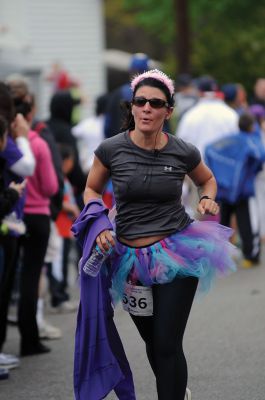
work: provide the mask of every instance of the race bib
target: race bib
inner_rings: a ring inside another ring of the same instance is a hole
[[[151,287],[136,286],[131,284],[127,283],[125,289],[122,302],[124,310],[136,316],[153,316],[153,300],[152,291]]]

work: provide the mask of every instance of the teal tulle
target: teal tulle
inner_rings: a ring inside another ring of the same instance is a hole
[[[113,303],[116,304],[122,297],[126,281],[130,280],[133,284],[140,283],[145,286],[151,286],[155,284],[163,284],[171,282],[177,276],[183,278],[190,276],[199,278],[198,292],[207,292],[217,277],[221,276],[225,276],[237,269],[233,257],[236,248],[230,243],[229,239],[233,233],[232,229],[226,227],[212,221],[195,221],[182,231],[177,232],[162,240],[144,248],[135,248],[129,247],[117,241],[115,248],[110,257],[112,276],[112,283],[111,292]]]

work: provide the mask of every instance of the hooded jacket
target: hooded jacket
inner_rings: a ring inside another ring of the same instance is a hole
[[[33,176],[27,178],[26,200],[25,201],[24,212],[30,214],[39,214],[50,215],[50,197],[56,193],[58,189],[58,182],[55,170],[53,164],[51,154],[47,144],[35,131],[29,131],[29,140],[36,162],[35,170]]]
[[[76,105],[80,103],[80,98],[79,100],[74,98],[69,90],[62,90],[55,93],[51,99],[50,108],[51,117],[47,122],[47,124],[54,136],[55,140],[58,144],[66,144],[72,147],[75,157],[73,170],[68,174],[68,178],[74,188],[76,193],[79,194],[83,192],[86,182],[86,177],[83,172],[80,166],[79,161],[79,157],[77,145],[76,140],[71,131],[72,127],[72,119],[73,111]]]
[[[230,135],[207,146],[205,153],[205,161],[214,174],[217,182],[218,190],[216,196],[218,200],[227,202],[233,204],[243,199],[246,199],[255,195],[254,181],[257,174],[262,168],[262,166],[265,161],[265,150],[258,133],[241,131],[236,134]]]
[[[74,375],[74,388],[76,400],[100,400],[106,397],[110,391],[114,390],[120,400],[136,400],[132,375],[121,341],[113,320],[113,310],[109,293],[110,281],[108,276],[102,273],[94,277],[87,275],[82,268],[89,257],[97,236],[104,230],[113,228],[108,216],[108,211],[100,199],[91,201],[86,205],[73,225],[72,230],[79,244],[83,248],[82,261],[80,268],[80,301],[78,313],[75,340]]]

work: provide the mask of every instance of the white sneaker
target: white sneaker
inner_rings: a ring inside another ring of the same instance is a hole
[[[191,400],[191,392],[189,388],[186,388],[185,400]]]
[[[20,362],[19,358],[13,355],[2,353],[0,353],[0,368],[9,369],[15,368],[19,366]]]
[[[44,321],[38,326],[39,332],[39,338],[42,339],[47,339],[51,340],[55,339],[59,339],[62,337],[62,333],[60,328],[53,326],[49,324],[45,321]]]
[[[76,311],[78,307],[78,303],[73,301],[63,301],[63,302],[58,305],[59,306],[53,307],[51,309],[53,314],[54,313],[69,313],[74,312]]]

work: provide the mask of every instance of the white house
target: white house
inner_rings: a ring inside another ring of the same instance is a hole
[[[53,63],[58,62],[75,78],[80,81],[83,90],[88,98],[87,113],[91,110],[94,98],[106,91],[106,76],[103,57],[105,45],[104,38],[103,0],[0,0],[0,80],[12,73],[22,73],[29,77],[33,90],[37,96],[39,115],[44,118],[48,115],[48,103],[53,90],[52,85],[45,78],[50,71]]]

